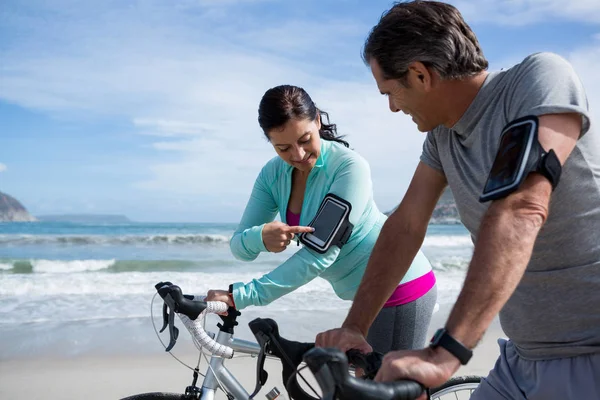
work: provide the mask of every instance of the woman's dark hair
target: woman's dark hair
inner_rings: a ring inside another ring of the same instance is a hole
[[[330,123],[328,114],[325,111],[318,109],[306,91],[302,88],[290,85],[280,85],[267,90],[260,101],[258,113],[258,122],[265,135],[269,141],[268,131],[282,127],[291,119],[296,119],[298,120],[307,119],[314,122],[318,115],[321,125],[319,132],[321,139],[338,142],[349,148],[349,144],[338,135],[336,125]],[[324,117],[328,123],[324,123]]]

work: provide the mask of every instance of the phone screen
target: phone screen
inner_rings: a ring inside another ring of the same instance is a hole
[[[324,206],[313,225],[315,231],[311,234],[324,242],[326,242],[340,222],[344,214],[345,209],[331,201],[327,201]]]
[[[488,192],[511,185],[517,178],[523,156],[529,142],[528,137],[532,126],[529,122],[511,127],[502,137],[498,154],[495,159],[484,191]]]

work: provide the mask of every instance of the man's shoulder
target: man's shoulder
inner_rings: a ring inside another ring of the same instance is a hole
[[[529,66],[533,66],[537,67],[540,66],[563,65],[565,64],[570,65],[568,61],[563,57],[557,53],[549,52],[537,52],[531,54],[523,59],[521,63],[525,67]]]
[[[508,75],[514,75],[515,79],[531,78],[538,77],[546,77],[550,79],[563,74],[572,74],[574,71],[570,62],[560,55],[552,52],[537,52],[526,57],[519,63],[514,65],[507,70],[506,71]]]

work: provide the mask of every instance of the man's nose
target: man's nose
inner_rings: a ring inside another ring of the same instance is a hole
[[[395,113],[396,112],[400,111],[400,110],[395,104],[392,98],[390,97],[388,98],[389,106],[390,110]]]

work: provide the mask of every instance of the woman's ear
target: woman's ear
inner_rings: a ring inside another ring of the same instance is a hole
[[[316,121],[317,128],[320,132],[322,126],[321,119],[321,114],[319,110],[317,110]]]

